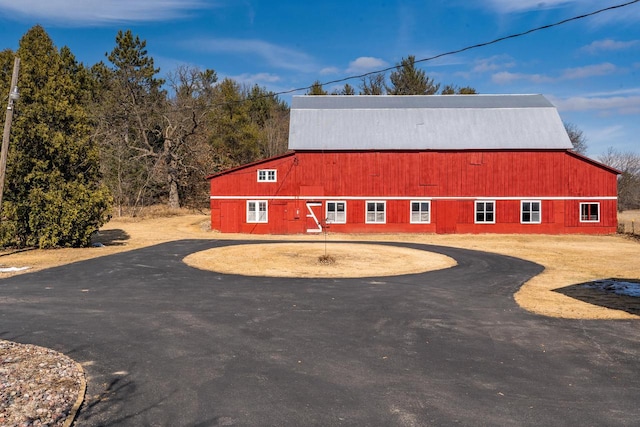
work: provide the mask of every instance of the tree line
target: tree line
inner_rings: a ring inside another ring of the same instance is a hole
[[[79,63],[68,47],[57,48],[42,26],[34,26],[21,38],[17,52],[6,49],[0,53],[0,93],[8,94],[14,57],[22,59],[18,82],[20,99],[15,103],[4,198],[0,215],[0,246],[37,247],[85,246],[90,243],[92,233],[108,221],[111,215],[134,215],[144,206],[161,203],[172,207],[205,207],[209,204],[206,176],[232,167],[284,153],[288,147],[289,106],[274,93],[258,85],[248,86],[228,78],[219,79],[215,70],[180,65],[162,78],[146,48],[146,42],[128,30],[117,33],[113,50],[105,54],[105,60],[91,66]],[[384,74],[374,74],[361,79],[358,92],[363,95],[476,94],[473,88],[439,84],[415,66],[415,57],[409,55],[398,64],[387,80]],[[330,93],[337,95],[356,95],[356,88],[347,85]],[[314,82],[307,95],[327,95],[320,82]],[[585,143],[580,131],[574,128],[578,135],[578,143]]]
[[[410,55],[406,58],[402,58],[401,62],[397,64],[394,71],[390,73],[388,83],[384,73],[374,73],[361,78],[359,88],[359,95],[433,95],[437,94],[446,95],[459,94],[468,95],[477,93],[475,89],[469,86],[461,87],[451,84],[446,85],[441,89],[441,84],[435,82],[433,78],[428,77],[425,71],[415,67],[415,56]],[[315,81],[307,92],[307,95],[357,95],[354,87],[347,83],[341,89],[335,89],[330,93],[324,89],[321,81]]]
[[[228,78],[219,80],[215,70],[179,66],[163,79],[146,49],[146,42],[128,31],[118,31],[113,50],[105,55],[105,60],[89,67],[79,62],[68,47],[58,49],[42,26],[34,26],[21,38],[16,53],[8,49],[0,52],[0,93],[8,94],[14,58],[19,56],[21,63],[18,84],[20,98],[15,103],[7,170],[5,196],[0,214],[0,246],[33,247],[83,246],[90,243],[91,234],[110,219],[110,215],[134,215],[145,205],[163,203],[173,208],[182,206],[203,207],[208,205],[207,175],[248,162],[282,153],[287,149],[289,106],[274,94],[259,86],[246,86]]]

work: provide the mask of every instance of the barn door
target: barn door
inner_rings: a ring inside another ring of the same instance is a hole
[[[231,202],[226,202],[222,201],[220,205],[221,209],[220,218],[221,223],[220,228],[222,232],[232,233],[236,233],[240,231],[240,220],[239,215],[238,202],[235,201]]]
[[[307,214],[306,229],[307,233],[318,233],[322,232],[322,203],[320,202],[306,201]]]
[[[439,200],[437,205],[436,224],[436,234],[447,234],[456,233],[458,216],[458,201],[452,200]]]
[[[272,234],[288,234],[288,227],[286,215],[287,215],[287,207],[286,202],[279,201],[275,201],[270,205],[269,228],[269,232]]]

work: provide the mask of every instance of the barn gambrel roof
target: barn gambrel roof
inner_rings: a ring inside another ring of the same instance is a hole
[[[429,95],[425,96],[295,96],[292,101],[289,138],[289,148],[295,150],[415,150],[540,149],[571,149],[572,145],[556,108],[542,95]]]

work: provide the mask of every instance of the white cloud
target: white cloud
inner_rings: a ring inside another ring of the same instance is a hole
[[[554,79],[550,77],[540,74],[513,73],[505,71],[492,74],[492,82],[499,84],[509,84],[518,81],[522,80],[527,81],[538,84],[545,83],[549,83],[554,81]]]
[[[589,97],[601,97],[624,96],[631,96],[640,95],[640,87],[634,87],[636,88],[631,88],[608,91],[594,92],[583,95]]]
[[[255,84],[270,83],[275,83],[281,81],[281,79],[279,76],[269,73],[258,73],[254,74],[246,73],[229,77],[241,83]]]
[[[588,45],[584,47],[580,50],[593,54],[604,51],[615,51],[628,49],[632,48],[636,46],[640,46],[640,40],[620,41],[609,39],[595,41]]]
[[[349,63],[349,67],[346,69],[347,73],[353,73],[357,74],[370,72],[389,67],[388,66],[388,63],[380,58],[368,57],[360,57],[355,60]]]
[[[86,26],[99,25],[117,22],[146,22],[161,21],[186,17],[191,12],[198,9],[211,8],[211,4],[201,0],[112,0],[108,1],[102,0],[0,0],[0,9],[5,19],[13,15],[33,20],[70,25]]]
[[[195,47],[197,50],[212,53],[226,53],[245,57],[252,56],[261,58],[271,66],[278,68],[307,72],[311,72],[315,70],[314,60],[306,53],[269,43],[261,40],[243,39],[211,39],[207,40],[193,40],[183,43],[190,48]]]
[[[572,68],[564,70],[561,78],[564,80],[570,80],[586,78],[595,76],[599,76],[608,75],[613,73],[617,70],[616,66],[610,63],[604,63],[600,64],[592,65],[582,67]]]
[[[613,140],[620,139],[625,135],[624,126],[620,125],[614,125],[610,126],[596,128],[590,131],[590,137],[596,140],[601,141],[609,141]]]
[[[320,72],[321,75],[327,75],[336,74],[340,73],[340,70],[336,67],[327,67],[320,70]]]
[[[608,11],[589,18],[589,24],[598,26],[612,24],[619,24],[619,23],[635,25],[640,19],[640,9],[635,5],[628,5],[628,6]],[[576,3],[582,7],[589,6],[594,10],[618,4],[625,2],[608,0],[604,5],[602,0],[590,0],[588,5],[582,6],[580,2]]]
[[[556,8],[573,2],[576,0],[489,0],[480,3],[486,3],[494,10],[501,13],[509,13],[533,10]]]
[[[516,65],[515,61],[508,55],[498,55],[487,58],[484,58],[476,60],[472,72],[482,73],[487,72],[491,72],[508,68],[512,68]]]
[[[588,66],[565,69],[559,77],[553,77],[542,74],[514,73],[506,71],[499,72],[492,75],[492,82],[499,84],[510,84],[519,81],[526,81],[537,84],[548,83],[571,80],[583,79],[591,77],[604,76],[615,73],[619,69],[611,63],[602,63]]]
[[[599,10],[608,7],[617,5],[624,2],[613,0],[458,0],[458,3],[467,5],[471,3],[480,8],[487,9],[499,14],[507,14],[562,8],[570,9],[566,12],[575,15],[580,15],[586,12]],[[627,5],[629,6],[607,11],[590,17],[586,20],[589,24],[598,26],[613,23],[625,23],[634,24],[640,20],[640,9],[634,5]]]
[[[625,115],[634,114],[640,114],[640,95],[620,96],[615,94],[611,96],[602,96],[598,97],[590,96],[578,96],[566,98],[557,98],[551,97],[552,103],[561,111],[597,111],[602,115],[606,115],[612,112]]]

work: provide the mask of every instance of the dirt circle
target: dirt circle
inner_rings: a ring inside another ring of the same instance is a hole
[[[211,249],[192,254],[184,258],[185,263],[196,268],[224,273],[251,276],[284,277],[337,278],[376,277],[419,273],[452,267],[456,265],[456,261],[447,256],[431,252],[401,247],[371,244],[336,243],[332,242],[326,245],[326,254],[335,259],[333,263],[320,263],[319,258],[325,254],[325,243],[281,243],[234,245]]]

